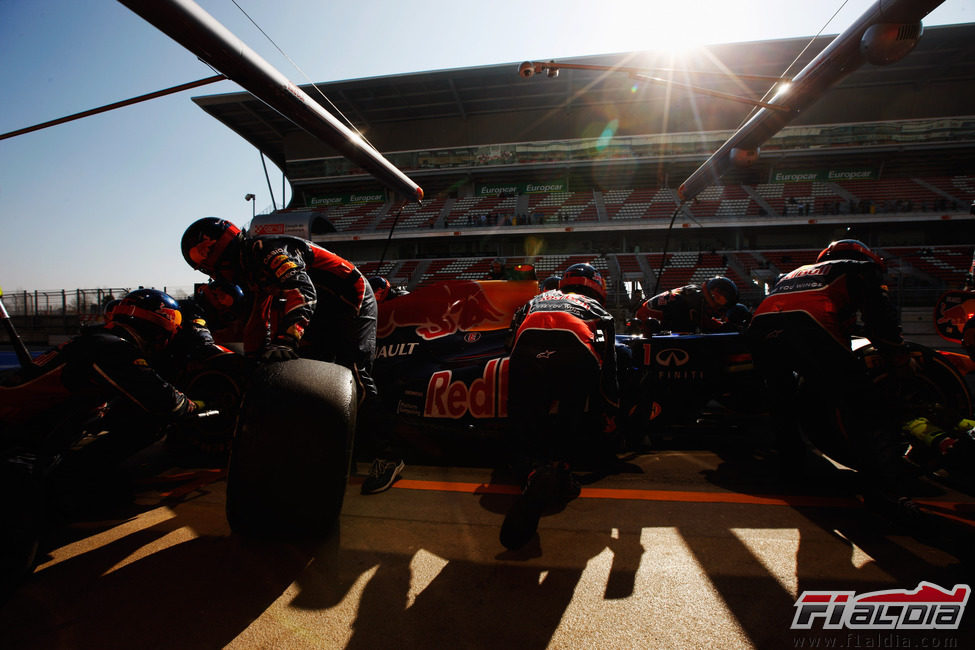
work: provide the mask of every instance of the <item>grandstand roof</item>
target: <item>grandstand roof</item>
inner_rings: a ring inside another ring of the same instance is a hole
[[[316,87],[383,152],[497,143],[569,139],[592,135],[592,125],[618,119],[618,135],[734,129],[748,112],[748,106],[674,91],[655,84],[637,85],[626,75],[564,69],[556,81],[541,76],[526,80],[517,75],[518,61],[494,65],[320,83]],[[815,124],[968,115],[975,103],[975,23],[927,28],[917,47],[903,61],[883,67],[865,65],[831,90],[828,96],[792,124]],[[795,74],[834,38],[829,36],[812,39],[790,39],[716,45],[689,57],[679,67],[694,73],[674,73],[675,80],[760,99],[769,83],[723,79],[707,74],[725,67],[737,73],[763,75]],[[334,155],[333,151],[314,140],[247,92],[194,97],[195,103],[257,147],[283,169],[288,160]],[[678,68],[665,55],[648,53],[623,53],[565,59],[559,61],[654,68]],[[314,87],[304,86],[311,97],[322,97]],[[672,73],[660,71],[651,74],[662,77]]]

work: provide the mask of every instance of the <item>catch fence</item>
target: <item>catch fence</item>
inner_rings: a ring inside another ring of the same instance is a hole
[[[4,292],[2,296],[3,303],[11,317],[30,318],[36,317],[77,316],[83,320],[100,318],[107,304],[124,296],[131,291],[140,287],[116,287],[108,288],[61,290]],[[192,293],[192,287],[164,287],[161,289],[178,300]]]

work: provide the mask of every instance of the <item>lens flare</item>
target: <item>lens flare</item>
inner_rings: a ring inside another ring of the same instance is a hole
[[[608,147],[619,126],[619,119],[613,119],[605,127],[597,140],[596,147],[597,150],[602,151]]]

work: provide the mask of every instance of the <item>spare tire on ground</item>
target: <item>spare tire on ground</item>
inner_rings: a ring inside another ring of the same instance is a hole
[[[354,433],[357,396],[351,370],[338,365],[309,359],[296,359],[259,366],[246,386],[238,418],[229,462],[226,511],[233,532],[254,536],[279,538],[287,537],[325,536],[332,528],[340,513],[349,474]]]

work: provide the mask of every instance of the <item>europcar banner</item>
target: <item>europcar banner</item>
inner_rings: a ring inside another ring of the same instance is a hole
[[[777,183],[806,182],[832,182],[854,180],[865,180],[877,178],[876,170],[869,168],[845,168],[841,169],[784,170],[775,172],[770,182]]]
[[[502,194],[509,195],[538,193],[559,192],[564,192],[568,191],[568,182],[564,179],[540,182],[479,184],[475,185],[475,196],[497,196]]]
[[[306,207],[324,207],[335,205],[356,204],[385,201],[385,195],[383,191],[356,193],[334,195],[318,195],[309,197],[306,201]]]

